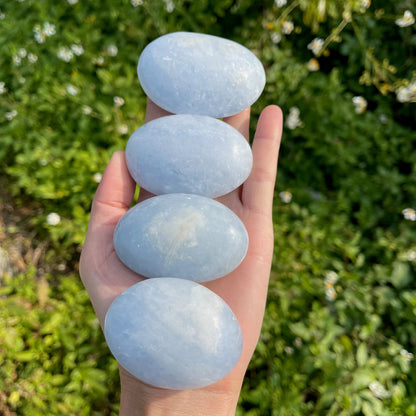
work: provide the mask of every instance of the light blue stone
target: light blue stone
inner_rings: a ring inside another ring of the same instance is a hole
[[[110,350],[120,364],[135,377],[153,386],[170,389],[187,389],[200,388],[219,381],[234,368],[241,354],[243,341],[238,321],[229,307],[220,297],[205,287],[190,281],[171,278],[145,280],[132,286],[117,297],[111,305],[105,319],[105,336]]]
[[[140,186],[156,195],[168,193],[186,193],[197,194],[214,198],[230,192],[239,186],[247,179],[252,167],[252,154],[251,149],[247,141],[239,131],[222,121],[208,116],[190,115],[172,115],[148,122],[134,132],[127,143],[126,150],[126,161],[131,175]]]
[[[166,194],[147,199],[129,210],[120,220],[114,232],[114,244],[117,255],[125,265],[140,275],[147,277],[175,277],[201,282],[212,280],[228,274],[238,266],[245,256],[248,246],[248,235],[243,223],[228,207],[214,200],[197,195],[183,194]]]
[[[146,46],[141,55],[138,64],[138,76],[143,89],[146,93],[156,104],[170,112],[174,113],[206,115],[219,118],[236,114],[254,103],[260,97],[265,85],[265,71],[259,59],[248,49],[234,41],[210,35],[185,32],[175,32],[160,37]]]

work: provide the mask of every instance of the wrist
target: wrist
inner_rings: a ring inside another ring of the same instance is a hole
[[[160,389],[143,383],[120,367],[121,394],[120,409],[120,416],[210,416],[214,415],[219,416],[234,416],[241,386],[239,386],[235,389],[218,389],[213,385],[202,389],[186,390],[176,390]]]

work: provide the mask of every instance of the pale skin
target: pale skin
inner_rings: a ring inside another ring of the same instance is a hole
[[[227,276],[204,284],[224,299],[234,312],[242,329],[244,344],[240,360],[232,372],[222,380],[205,388],[180,391],[161,389],[142,383],[120,366],[121,393],[120,416],[156,416],[160,415],[203,416],[229,416],[234,415],[244,376],[258,340],[264,313],[273,252],[273,232],[272,209],[277,165],[282,129],[282,114],[279,107],[272,105],[265,108],[259,118],[252,146],[253,156],[253,169],[249,177],[242,186],[217,200],[234,211],[244,223],[249,235],[249,248],[246,256],[240,266]],[[112,301],[122,292],[144,278],[124,266],[117,257],[113,244],[113,232],[118,221],[127,212],[133,201],[136,186],[127,169],[123,151],[114,152],[93,200],[90,222],[80,261],[80,274],[101,325],[103,328],[105,315]],[[238,114],[224,119],[228,123],[237,129],[248,139],[249,131],[250,107]],[[169,114],[148,100],[146,122]],[[153,196],[145,190],[141,190],[138,202]]]

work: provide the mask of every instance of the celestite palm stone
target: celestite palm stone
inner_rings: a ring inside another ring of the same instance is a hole
[[[171,278],[147,279],[132,286],[118,296],[110,306],[105,319],[105,335],[109,348],[119,363],[135,377],[147,383],[161,388],[174,389],[190,389],[204,387],[222,379],[234,368],[240,357],[243,342],[240,328],[237,319],[227,304],[217,295],[205,287],[191,281]]]
[[[120,220],[114,232],[114,245],[117,255],[124,264],[137,273],[146,277],[172,277],[192,280],[198,282],[209,281],[226,275],[236,268],[244,258],[248,247],[248,234],[241,220],[226,206],[212,199],[198,195],[184,194],[166,194],[147,199],[129,210]]]
[[[243,46],[233,41],[215,36],[197,33],[183,32],[175,32],[160,37],[146,46],[139,59],[137,72],[142,88],[151,99],[159,106],[170,112],[178,114],[198,114],[219,118],[235,114],[243,110],[255,102],[259,97],[264,88],[266,79],[264,69],[260,61],[253,53]]]
[[[213,198],[226,194],[241,185],[247,178],[252,168],[252,154],[250,146],[242,134],[237,130],[221,120],[206,116],[181,114],[168,116],[156,119],[145,124],[135,131],[128,141],[126,148],[126,162],[131,175],[140,186],[156,195],[170,193],[184,193],[197,194]]]

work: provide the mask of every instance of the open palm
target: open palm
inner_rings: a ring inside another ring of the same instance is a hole
[[[252,147],[253,155],[253,170],[244,184],[232,192],[217,199],[236,213],[244,223],[249,235],[249,246],[247,254],[240,266],[227,276],[204,284],[226,301],[236,316],[242,329],[244,344],[240,361],[232,372],[222,380],[205,388],[206,392],[230,396],[230,401],[236,403],[245,372],[258,340],[262,323],[273,251],[273,234],[272,207],[278,155],[282,128],[282,117],[280,109],[274,105],[264,109],[259,119]],[[105,315],[112,301],[122,292],[143,278],[126,267],[118,258],[114,250],[113,239],[114,230],[120,218],[127,212],[133,201],[136,186],[127,169],[123,151],[114,154],[107,167],[93,201],[90,222],[80,262],[80,274],[102,327]],[[135,379],[121,368],[122,386],[128,384],[130,389],[134,388],[151,398],[153,394],[159,400],[167,400],[164,396],[170,396],[169,391],[148,386]],[[250,107],[240,113],[224,120],[248,138],[250,114]],[[147,105],[146,122],[169,114],[149,100]],[[153,196],[141,189],[138,202]]]

